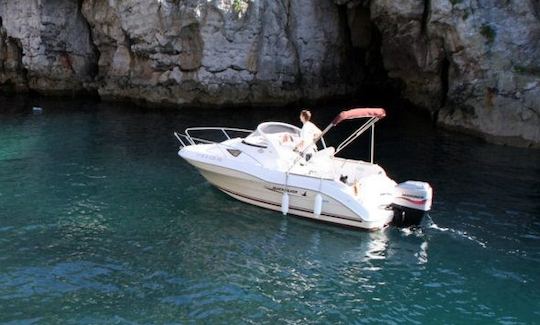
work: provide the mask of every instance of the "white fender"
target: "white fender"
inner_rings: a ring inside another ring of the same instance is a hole
[[[317,216],[319,216],[321,214],[322,208],[322,197],[320,193],[317,193],[315,197],[314,204],[313,213]]]
[[[284,216],[285,215],[286,215],[289,209],[289,196],[287,192],[283,192],[282,199],[281,210]]]

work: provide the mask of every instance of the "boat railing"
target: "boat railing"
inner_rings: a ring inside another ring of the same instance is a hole
[[[248,135],[254,131],[250,130],[237,128],[217,127],[190,127],[192,128],[187,128],[183,134],[177,133],[179,132],[174,132],[175,137],[177,138],[183,147],[188,145],[192,145],[204,143],[208,144],[215,143],[219,143],[225,140],[229,140],[233,138],[235,134],[244,137]],[[194,136],[197,133],[203,133],[204,131],[204,135]],[[211,138],[207,136],[212,135]]]
[[[234,147],[227,145],[221,142],[235,138],[235,135],[245,137],[253,132],[253,130],[242,129],[238,128],[214,127],[192,127],[185,130],[184,134],[174,132],[175,136],[181,144],[181,148],[191,145],[204,144],[216,144],[219,149],[225,154],[225,150],[237,150]],[[242,152],[247,156],[253,160],[256,163],[261,166],[263,165],[260,161],[251,155],[245,152]],[[206,132],[206,136],[212,134],[214,137],[195,137],[194,134]]]

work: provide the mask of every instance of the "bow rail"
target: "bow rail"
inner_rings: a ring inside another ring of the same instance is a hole
[[[223,141],[229,140],[240,137],[243,138],[255,131],[238,128],[216,127],[191,127],[184,130],[184,135],[178,132],[174,132],[174,135],[180,143],[180,149],[191,145],[204,144],[215,144],[218,149],[226,156],[225,150],[230,149],[237,149],[223,143]],[[260,166],[264,165],[256,158],[246,152],[242,152]],[[203,135],[197,137],[193,136],[197,133],[202,133]]]
[[[244,137],[252,133],[254,131],[240,128],[216,127],[192,127],[185,129],[184,134],[174,132],[175,137],[177,138],[180,143],[182,147],[199,144],[206,144],[219,143],[226,140],[229,140],[235,137]],[[203,133],[203,135],[195,136],[198,133]],[[213,135],[210,138],[209,135]]]

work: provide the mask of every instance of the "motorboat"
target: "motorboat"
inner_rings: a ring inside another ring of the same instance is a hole
[[[340,112],[313,142],[311,152],[299,152],[295,148],[300,139],[300,128],[290,124],[279,122],[263,122],[254,130],[223,127],[189,127],[182,133],[174,133],[180,144],[178,155],[195,167],[206,180],[220,190],[234,198],[247,203],[288,214],[330,223],[369,230],[380,230],[392,223],[399,226],[417,225],[432,206],[432,188],[427,182],[407,181],[399,184],[388,177],[384,169],[373,162],[374,154],[375,123],[387,115],[383,108],[356,108]],[[370,161],[348,159],[336,156],[367,130],[371,130]],[[348,120],[360,121],[358,128],[336,147],[326,145],[324,137],[331,129]],[[313,150],[314,145],[319,149]]]

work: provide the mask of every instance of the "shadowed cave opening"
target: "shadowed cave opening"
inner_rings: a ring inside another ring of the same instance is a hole
[[[442,62],[441,67],[440,77],[441,79],[441,102],[440,107],[444,107],[447,101],[448,94],[449,88],[449,76],[450,62],[446,56],[445,56]]]
[[[382,34],[372,20],[369,5],[359,5],[352,7],[345,5],[338,5],[340,19],[339,22],[345,44],[344,54],[345,58],[341,74],[347,82],[355,86],[355,90],[343,98],[332,98],[327,100],[346,105],[363,105],[380,106],[390,110],[401,110],[405,108],[421,111],[405,99],[401,95],[404,84],[401,80],[390,78],[384,66],[382,50]]]

